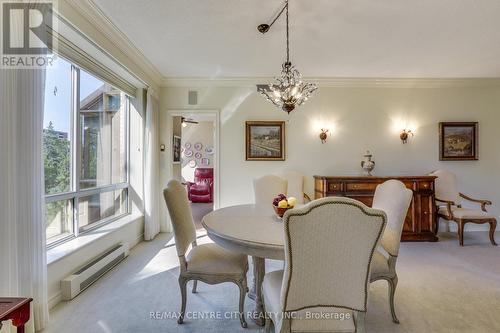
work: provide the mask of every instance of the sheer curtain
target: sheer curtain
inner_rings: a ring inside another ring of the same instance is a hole
[[[144,204],[145,226],[144,236],[145,240],[152,240],[160,231],[160,218],[159,213],[160,195],[160,190],[158,186],[159,182],[159,119],[158,100],[154,98],[153,90],[148,89],[147,95],[146,116],[144,138]]]
[[[1,107],[0,114],[0,282],[0,295],[5,296],[33,297],[32,316],[26,328],[28,332],[44,328],[48,320],[46,259],[45,242],[45,230],[43,212],[43,181],[42,140],[45,70],[40,69],[1,69],[0,74]],[[8,324],[3,330],[8,331]]]

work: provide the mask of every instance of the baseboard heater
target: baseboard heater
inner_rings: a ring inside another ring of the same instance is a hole
[[[71,300],[119,263],[129,255],[129,245],[126,243],[119,243],[102,253],[71,275],[62,280],[61,279],[62,299],[65,300]]]

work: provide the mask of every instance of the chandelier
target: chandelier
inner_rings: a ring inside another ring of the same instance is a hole
[[[289,113],[299,106],[305,103],[317,89],[316,85],[312,83],[307,83],[302,80],[302,75],[292,64],[290,60],[289,35],[289,5],[288,0],[286,0],[284,6],[270,24],[262,24],[258,26],[258,31],[264,34],[264,33],[268,32],[271,27],[282,14],[286,10],[286,62],[282,64],[281,76],[276,78],[274,83],[269,84],[267,88],[260,88],[259,91],[267,100],[284,111]]]

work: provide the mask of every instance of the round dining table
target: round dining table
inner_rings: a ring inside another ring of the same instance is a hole
[[[252,288],[248,296],[255,301],[255,308],[252,320],[261,326],[264,325],[264,318],[261,288],[265,272],[265,259],[269,259],[284,260],[285,255],[284,248],[284,232],[282,220],[276,216],[271,206],[245,205],[237,205],[218,209],[208,214],[203,218],[202,223],[203,227],[207,230],[207,236],[220,246],[228,250],[248,255],[252,257],[254,278]]]

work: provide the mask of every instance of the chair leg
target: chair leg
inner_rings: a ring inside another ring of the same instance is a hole
[[[192,293],[196,293],[197,291],[197,282],[199,281],[195,280],[193,282]]]
[[[392,279],[387,279],[389,288],[388,291],[389,302],[392,318],[394,323],[399,324],[399,320],[396,315],[395,308],[394,300],[396,288],[397,287],[398,279],[397,275]]]
[[[356,333],[366,333],[365,324],[365,313],[363,312],[356,312],[355,323],[355,325]]]
[[[264,332],[267,333],[271,333],[271,321],[268,315],[266,313],[265,323]]]
[[[240,290],[239,303],[239,311],[240,323],[243,328],[247,328],[247,325],[244,314],[244,304],[246,296],[247,291],[248,289],[246,284],[246,280],[244,280],[237,283]]]
[[[178,324],[183,324],[186,306],[187,292],[187,279],[183,278],[184,277],[179,277],[179,283],[181,294],[182,301],[180,315],[178,320]]]
[[[496,246],[498,244],[495,242],[494,235],[496,228],[497,221],[495,220],[493,220],[489,222],[490,226],[489,235],[490,240],[492,245]]]
[[[465,224],[461,220],[458,224],[458,230],[459,242],[460,246],[464,246],[463,235],[464,237],[464,226]]]

